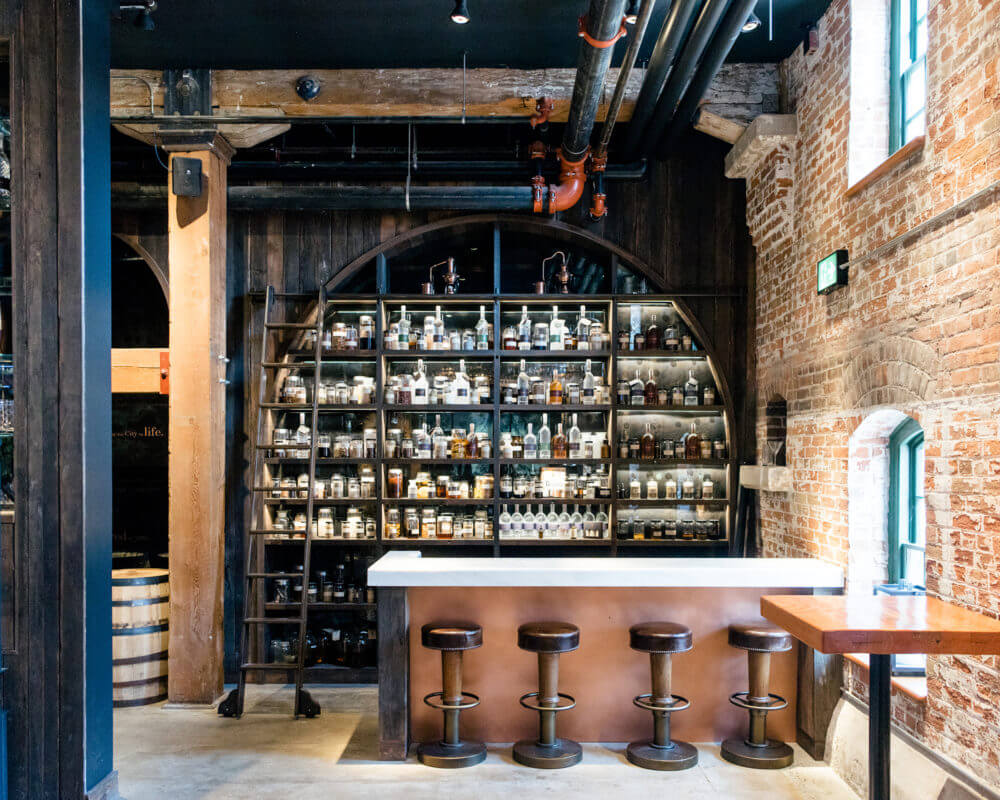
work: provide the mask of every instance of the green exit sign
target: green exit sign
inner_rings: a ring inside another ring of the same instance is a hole
[[[848,251],[843,249],[836,251],[818,262],[817,267],[817,294],[826,294],[841,286],[847,285],[848,279]]]

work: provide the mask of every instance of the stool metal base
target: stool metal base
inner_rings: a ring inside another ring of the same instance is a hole
[[[488,752],[484,743],[472,741],[463,741],[456,745],[450,745],[440,741],[429,743],[424,743],[419,746],[417,755],[420,762],[430,767],[450,769],[464,768],[478,764],[485,760]]]
[[[694,746],[686,742],[678,741],[673,741],[670,747],[657,747],[651,740],[629,743],[626,752],[627,759],[633,764],[646,769],[666,771],[678,771],[694,767],[698,761],[698,751]]]
[[[733,738],[723,742],[721,746],[721,755],[726,760],[744,767],[760,769],[779,769],[791,765],[793,761],[793,750],[788,744],[768,738],[766,745],[758,746],[750,744],[744,739]]]
[[[537,740],[521,740],[514,745],[512,755],[516,762],[529,767],[544,769],[560,769],[575,765],[582,760],[582,749],[579,743],[566,739],[556,739],[553,745],[548,746],[540,744]]]

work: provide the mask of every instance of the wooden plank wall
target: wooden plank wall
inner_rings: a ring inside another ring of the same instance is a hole
[[[598,225],[587,222],[584,204],[559,216],[562,221],[587,228],[646,261],[670,291],[693,294],[685,300],[712,340],[733,395],[738,414],[736,435],[742,454],[754,453],[753,311],[748,299],[753,293],[754,253],[746,225],[744,183],[723,177],[723,160],[729,146],[701,134],[691,134],[667,162],[651,164],[649,177],[641,182],[609,182],[609,215]],[[375,211],[336,212],[230,211],[228,270],[230,385],[227,419],[228,444],[226,585],[226,680],[232,680],[242,591],[242,541],[244,521],[249,513],[246,471],[249,465],[249,438],[254,428],[262,310],[246,301],[247,295],[273,285],[278,291],[313,292],[340,268],[386,239],[426,223],[464,214],[440,211],[411,213]],[[166,215],[116,212],[113,231],[132,234],[151,254],[163,245],[157,219],[161,219],[165,235]]]

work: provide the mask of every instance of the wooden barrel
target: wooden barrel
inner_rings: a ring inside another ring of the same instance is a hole
[[[156,569],[130,569],[112,571],[112,590],[113,698],[115,707],[145,705],[167,699],[167,660],[169,636],[169,588],[167,571]]]

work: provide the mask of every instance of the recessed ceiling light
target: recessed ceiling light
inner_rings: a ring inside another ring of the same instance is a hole
[[[451,20],[458,24],[467,24],[471,19],[466,0],[456,0],[454,8],[450,16]]]
[[[752,11],[742,27],[742,32],[745,33],[751,32],[759,28],[762,23],[759,17]]]

